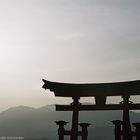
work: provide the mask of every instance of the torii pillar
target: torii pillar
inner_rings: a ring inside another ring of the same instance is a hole
[[[73,104],[72,102],[73,110],[72,123],[71,136],[71,140],[78,140],[78,122],[79,112],[78,108],[79,104],[79,99],[81,98],[77,97],[73,97]]]
[[[129,100],[130,96],[128,95],[124,95],[126,96],[122,96],[123,100],[122,102],[123,108],[123,133],[122,131],[123,135],[123,140],[132,140],[132,134],[130,121],[129,112],[129,107],[130,101]]]

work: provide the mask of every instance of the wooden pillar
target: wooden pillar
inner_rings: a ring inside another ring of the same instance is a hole
[[[122,121],[118,120],[113,120],[115,121],[111,121],[115,126],[114,133],[115,131],[115,140],[121,140],[122,126]]]
[[[72,98],[73,100],[73,104],[72,102],[73,110],[72,123],[71,136],[71,140],[78,140],[78,122],[79,112],[78,107],[80,103],[79,104],[79,99],[81,98],[77,97],[74,97]]]
[[[140,123],[133,123],[133,124],[136,128],[136,133],[135,131],[136,136],[136,140],[140,140]]]
[[[69,122],[61,121],[55,121],[56,124],[59,125],[59,126],[58,130],[59,140],[64,140],[64,134],[65,128],[64,130],[64,125],[65,125]]]
[[[81,124],[79,124],[81,128],[82,126],[82,140],[87,140],[88,134],[88,132],[87,127],[91,124],[85,123],[80,123]]]
[[[131,127],[129,115],[129,100],[130,96],[128,95],[124,95],[126,96],[122,96],[123,100],[122,104],[123,106],[123,140],[132,140],[132,136]]]

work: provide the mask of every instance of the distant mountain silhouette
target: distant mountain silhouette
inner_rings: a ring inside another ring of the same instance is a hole
[[[47,105],[49,106],[45,106],[38,108],[34,108],[23,106],[14,107],[0,113],[0,136],[22,136],[26,138],[42,138],[40,139],[46,138],[46,140],[56,140],[57,138],[57,127],[54,121],[58,120],[62,120],[69,121],[69,123],[66,128],[70,130],[71,124],[71,122],[72,112],[56,112],[54,108],[55,108],[54,105]],[[104,112],[96,111],[97,112],[91,111],[93,112],[80,112],[80,121],[78,122],[84,122],[91,123],[91,125],[88,130],[89,130],[89,140],[95,139],[96,140],[104,140],[105,137],[108,140],[114,140],[113,131],[114,127],[110,121],[123,118],[122,117],[122,112],[120,111],[102,111]],[[130,112],[131,122],[140,122],[140,113]]]

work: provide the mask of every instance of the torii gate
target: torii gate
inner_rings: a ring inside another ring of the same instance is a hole
[[[104,110],[123,110],[123,120],[122,118],[123,126],[123,140],[132,140],[132,134],[130,121],[129,116],[129,110],[135,110],[140,109],[140,104],[132,104],[132,103],[129,99],[131,95],[140,95],[140,80],[123,82],[105,83],[90,83],[80,84],[64,83],[54,82],[48,81],[43,79],[44,84],[43,87],[45,89],[49,89],[49,90],[54,92],[55,96],[66,97],[72,97],[73,101],[74,102],[69,105],[56,105],[56,111],[73,111],[72,124],[71,132],[70,130],[65,133],[71,136],[71,140],[78,140],[78,135],[80,135],[78,129],[78,119],[79,111],[85,111]],[[124,99],[123,100],[120,104],[106,104],[106,100],[107,96],[120,96]],[[79,101],[80,97],[95,97],[95,105],[82,105]],[[55,122],[58,123],[56,124],[61,123],[62,126],[66,124],[67,123],[62,121],[60,122]],[[87,127],[89,125],[87,124],[83,124]]]

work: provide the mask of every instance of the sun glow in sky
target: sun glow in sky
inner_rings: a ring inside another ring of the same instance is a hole
[[[66,82],[100,82],[123,81],[140,79],[140,9],[140,1],[136,0],[80,0],[19,0],[0,0],[0,87],[0,110],[2,110],[12,106],[25,105],[37,107],[42,105],[66,102],[71,100],[65,100],[61,98],[56,98],[52,93],[41,88],[44,83],[40,80],[43,78],[53,81]],[[135,100],[140,101],[140,97]],[[115,98],[110,101],[115,102]]]

